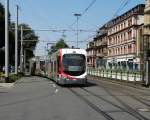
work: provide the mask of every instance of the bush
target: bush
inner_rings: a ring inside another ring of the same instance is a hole
[[[22,77],[22,74],[17,74],[19,75],[13,74],[9,76],[9,81],[10,83],[14,82]]]

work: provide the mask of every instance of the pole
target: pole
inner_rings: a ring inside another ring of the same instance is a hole
[[[8,18],[9,4],[9,0],[5,0],[5,81],[8,82],[9,82],[9,32],[8,28],[9,24],[8,26],[9,22],[8,24]]]
[[[21,44],[20,57],[20,72],[23,73],[23,28],[22,27],[24,26],[21,26]]]
[[[45,76],[47,73],[46,72],[48,68],[47,65],[48,65],[47,61],[48,57],[48,45],[52,43],[47,43],[47,46],[45,48],[46,52],[45,53]]]
[[[78,47],[78,17],[80,16],[77,16],[77,49]]]
[[[24,49],[24,73],[26,70],[26,49]]]
[[[77,17],[77,49],[78,47],[78,24],[79,16],[81,16],[81,14],[74,13],[76,14],[73,15]]]
[[[18,72],[18,12],[19,6],[17,4],[16,8],[17,6],[17,14],[16,18],[15,31],[15,73],[17,76]]]
[[[46,50],[45,55],[45,77],[47,75],[46,70],[47,72],[47,55],[48,43],[46,47],[45,48],[45,52]]]

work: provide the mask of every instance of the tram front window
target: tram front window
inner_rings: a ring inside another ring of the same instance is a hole
[[[78,54],[66,54],[64,55],[63,56],[63,60],[62,61],[63,65],[63,69],[64,73],[74,76],[77,76],[83,74],[85,72],[86,64],[86,60],[84,55]]]

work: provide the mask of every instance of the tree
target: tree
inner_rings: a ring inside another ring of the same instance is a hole
[[[27,62],[30,58],[34,57],[34,51],[38,42],[38,37],[29,25],[25,24],[20,24],[19,27],[20,29],[22,25],[23,29],[23,40],[29,40],[24,42],[23,43],[23,49],[26,50],[26,58]],[[21,31],[19,31],[19,41],[21,38]],[[20,48],[20,43],[19,45],[19,50]]]
[[[0,2],[0,71],[3,65],[4,67],[5,61],[5,11],[4,7]],[[9,59],[9,63],[12,64],[14,63],[14,52],[13,50],[15,46],[13,45],[15,45],[14,42],[14,35],[12,31],[9,31],[9,52],[10,56]],[[10,17],[10,13],[9,16],[9,24],[11,27]]]
[[[28,30],[23,32],[23,35],[24,39],[33,40],[37,40],[37,41],[31,42],[32,41],[25,42],[24,41],[23,46],[26,50],[26,60],[27,60],[34,56],[34,52],[37,42],[38,42],[38,36],[35,33],[31,28],[29,25],[25,24],[21,24],[20,26],[19,24],[19,29],[21,25],[22,25],[24,29],[28,29]],[[5,48],[4,50],[5,46],[5,11],[4,7],[0,2],[0,72],[5,63]],[[14,29],[10,29],[9,32],[9,61],[10,65],[14,65],[15,57],[15,31]],[[21,33],[19,30],[18,38],[19,42],[18,43],[18,62],[21,60],[19,60],[20,58],[20,37]],[[11,22],[10,17],[10,13],[9,16],[9,28],[15,28],[15,23]]]
[[[4,51],[5,37],[5,12],[4,14],[5,10],[4,12],[4,7],[0,2],[0,71],[1,69],[4,64]]]
[[[63,48],[69,48],[69,46],[65,43],[64,39],[61,38],[55,45],[51,46],[51,48],[49,52],[49,54],[51,54],[57,51],[58,49]]]

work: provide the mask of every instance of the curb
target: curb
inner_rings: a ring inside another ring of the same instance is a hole
[[[94,80],[99,81],[98,79],[101,79],[101,81],[106,82],[112,84],[118,85],[126,87],[134,88],[137,89],[150,91],[150,87],[146,87],[142,85],[137,83],[138,84],[134,84],[129,82],[129,83],[125,81],[121,81],[117,80],[119,81],[115,80],[114,80],[106,78],[94,76],[87,76],[90,78],[94,78]]]
[[[14,83],[0,83],[0,87],[9,88],[10,88],[14,86]]]

